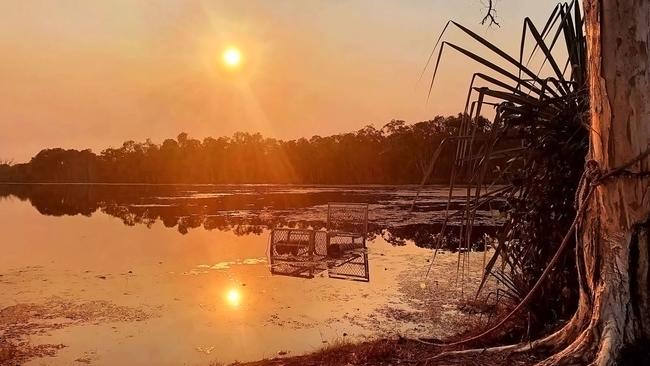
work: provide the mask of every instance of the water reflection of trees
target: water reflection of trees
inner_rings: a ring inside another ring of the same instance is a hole
[[[52,216],[92,215],[98,211],[119,219],[126,226],[143,225],[149,227],[160,221],[167,228],[175,228],[181,235],[197,229],[231,232],[237,235],[260,235],[267,229],[282,227],[322,229],[326,227],[325,216],[325,204],[332,201],[358,201],[375,202],[388,199],[386,192],[375,192],[355,190],[356,193],[321,190],[307,192],[298,190],[288,191],[271,187],[248,187],[243,192],[240,186],[218,187],[208,186],[94,185],[66,185],[48,184],[26,185],[0,185],[0,198],[13,196],[30,203],[40,214]],[[403,245],[412,240],[418,246],[429,247],[440,230],[440,223],[390,225],[370,222],[368,238],[372,240],[379,236],[394,245]],[[494,228],[477,226],[475,230],[475,242],[479,242],[484,233],[492,233]],[[458,246],[452,227],[447,241],[449,248]],[[408,204],[403,207],[395,206],[395,210],[404,210],[405,216]]]

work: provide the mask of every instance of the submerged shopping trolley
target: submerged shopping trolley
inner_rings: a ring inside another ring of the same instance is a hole
[[[365,248],[368,229],[368,204],[364,203],[329,203],[327,217],[327,250],[329,255],[337,255],[351,249]]]

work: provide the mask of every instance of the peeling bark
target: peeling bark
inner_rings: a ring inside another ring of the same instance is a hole
[[[648,292],[650,288],[649,274],[650,264],[648,241],[650,206],[648,199],[650,186],[648,178],[632,177],[619,177],[605,181],[596,188],[579,231],[581,247],[578,251],[581,279],[580,303],[576,316],[589,320],[581,325],[582,330],[566,348],[540,364],[546,365],[573,364],[616,365],[623,348],[650,337],[650,304]],[[650,43],[650,1],[634,0],[584,0],[587,36],[591,116],[590,157],[605,171],[616,168],[645,151],[650,143],[650,61],[648,50]],[[629,169],[637,172],[650,170],[650,159],[644,159]],[[561,332],[568,333],[576,331],[565,327]]]
[[[615,176],[598,182],[593,193],[585,203],[587,209],[577,230],[576,262],[578,269],[580,292],[578,308],[572,319],[560,330],[542,339],[522,344],[482,349],[446,352],[429,359],[489,352],[527,352],[533,350],[542,350],[554,354],[538,365],[584,365],[613,366],[619,363],[623,350],[650,340],[650,176],[632,175]],[[603,172],[612,171],[641,156],[650,146],[650,0],[583,0],[587,38],[589,87],[590,91],[590,149],[587,159],[596,163]],[[650,158],[646,157],[629,166],[628,172],[650,172]]]

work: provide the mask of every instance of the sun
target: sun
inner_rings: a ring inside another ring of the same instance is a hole
[[[240,65],[242,58],[241,52],[236,48],[231,48],[233,47],[226,49],[223,54],[223,60],[226,65],[230,67],[236,67]]]

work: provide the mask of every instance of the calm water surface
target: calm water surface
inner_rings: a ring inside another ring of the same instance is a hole
[[[0,310],[0,341],[13,352],[6,363],[38,365],[69,365],[74,363],[141,365],[207,365],[213,362],[242,361],[308,352],[341,340],[358,340],[385,335],[428,336],[440,337],[460,331],[463,320],[457,309],[459,288],[455,281],[456,255],[444,254],[435,261],[429,278],[422,277],[430,264],[432,236],[439,227],[448,192],[445,187],[427,187],[412,212],[410,206],[415,193],[415,187],[221,186],[66,185],[0,185]],[[277,227],[324,228],[328,201],[365,202],[370,204],[370,239],[367,251],[359,251],[353,271],[360,271],[362,282],[334,279],[325,267],[311,279],[271,274],[267,247],[270,229]],[[477,219],[478,235],[489,232],[497,217],[494,211],[483,211]],[[468,276],[480,277],[480,253],[472,253],[472,259],[478,266]],[[459,206],[465,192],[459,190],[452,206]]]

